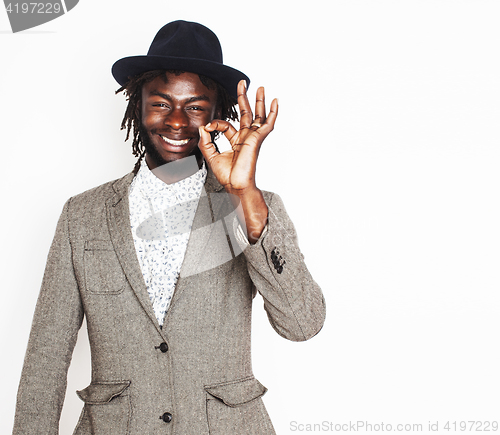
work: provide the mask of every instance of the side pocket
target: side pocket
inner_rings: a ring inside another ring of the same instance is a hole
[[[262,385],[258,380],[253,377],[249,377],[240,380],[205,386],[207,397],[206,405],[207,409],[207,416],[210,435],[226,435],[230,433],[241,435],[249,435],[253,434],[266,435],[271,435],[275,434],[273,427],[261,398],[267,392],[267,388]]]
[[[113,295],[122,293],[126,285],[125,277],[113,246],[110,240],[89,240],[85,242],[84,249],[85,284],[88,291],[93,294]]]
[[[99,382],[91,383],[88,387],[83,390],[77,391],[77,394],[85,404],[84,412],[90,426],[92,435],[125,435],[129,434],[129,426],[131,414],[130,398],[128,388],[131,381],[118,381],[114,382]]]

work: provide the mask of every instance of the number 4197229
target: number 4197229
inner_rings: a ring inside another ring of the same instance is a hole
[[[13,13],[17,14],[21,13],[26,14],[50,14],[52,13],[57,14],[61,12],[61,4],[57,2],[58,3],[9,3],[6,7],[7,13]]]

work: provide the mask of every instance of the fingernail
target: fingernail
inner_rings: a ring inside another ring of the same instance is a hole
[[[205,127],[205,129],[209,128],[211,124],[212,123],[208,123]]]

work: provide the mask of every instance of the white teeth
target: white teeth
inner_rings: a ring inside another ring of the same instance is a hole
[[[175,140],[169,139],[165,137],[160,135],[164,141],[170,144],[175,146],[179,146],[187,144],[189,141],[189,139],[181,140]]]

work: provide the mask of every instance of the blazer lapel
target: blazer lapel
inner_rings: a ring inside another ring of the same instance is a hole
[[[137,256],[131,230],[130,221],[128,190],[134,175],[131,173],[116,182],[113,186],[116,194],[106,201],[108,226],[114,248],[125,275],[142,307],[151,319],[162,336],[164,335],[157,321],[146,287]]]
[[[212,171],[208,169],[206,184],[198,204],[181,269],[169,309],[165,315],[168,316],[169,311],[176,303],[186,288],[192,286],[201,285],[201,281],[197,284],[198,274],[231,260],[233,258],[232,249],[229,244],[223,222],[220,218],[226,208],[228,198],[222,186],[217,180]]]
[[[198,274],[231,260],[234,256],[223,222],[223,217],[227,215],[229,197],[225,193],[223,188],[209,168],[204,189],[200,198],[194,219],[179,277],[175,289],[170,306],[166,313],[167,316],[173,306],[187,287],[196,283]],[[139,302],[161,335],[165,338],[164,332],[158,323],[150,300],[138,260],[130,226],[130,219],[128,190],[134,176],[132,173],[115,182],[113,186],[115,194],[106,201],[108,225],[112,243],[123,270]]]

